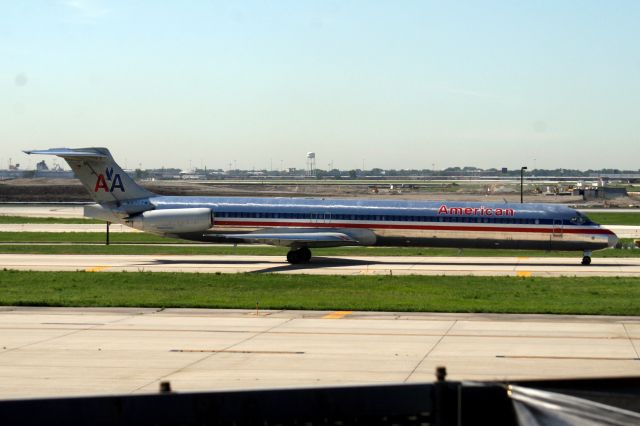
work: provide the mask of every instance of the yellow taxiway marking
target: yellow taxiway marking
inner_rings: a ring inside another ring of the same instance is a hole
[[[518,273],[517,271],[517,276],[520,277],[530,277],[532,276],[532,272],[528,271],[519,271]]]
[[[321,318],[326,319],[340,319],[348,315],[353,313],[353,311],[337,311],[326,315]]]
[[[98,266],[94,267],[88,268],[84,271],[89,272],[98,272],[103,271],[109,268],[109,266]]]

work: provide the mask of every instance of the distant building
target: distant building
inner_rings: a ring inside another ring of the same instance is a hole
[[[610,199],[627,197],[629,195],[625,187],[611,187],[603,186],[601,182],[591,182],[593,183],[578,182],[575,189],[573,191],[573,195],[577,195],[582,196],[585,201],[600,199]]]

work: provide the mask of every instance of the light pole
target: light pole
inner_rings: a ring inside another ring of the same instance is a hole
[[[521,203],[523,203],[523,181],[524,171],[527,170],[527,166],[522,166],[521,169],[521,185],[520,190],[521,194]]]

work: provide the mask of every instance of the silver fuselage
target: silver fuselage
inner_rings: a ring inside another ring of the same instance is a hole
[[[610,247],[616,244],[617,238],[613,232],[593,222],[575,210],[562,205],[548,204],[522,204],[455,202],[433,202],[393,200],[214,197],[155,196],[130,203],[147,204],[154,209],[210,208],[213,213],[215,225],[205,233],[167,234],[174,237],[201,241],[230,243],[230,238],[215,236],[263,230],[298,229],[361,231],[372,235],[361,245],[475,248],[497,248],[589,251]],[[327,246],[323,244],[308,244],[309,247]]]

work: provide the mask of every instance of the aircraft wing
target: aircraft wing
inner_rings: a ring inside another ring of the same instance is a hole
[[[211,237],[222,238],[233,240],[241,240],[247,243],[260,243],[278,246],[295,247],[333,247],[340,246],[361,245],[360,241],[352,236],[344,232],[327,230],[306,230],[283,232],[272,232],[264,230],[249,233],[237,234],[211,234]]]

